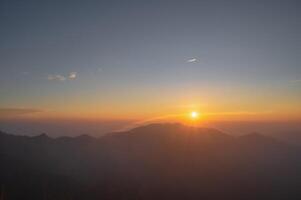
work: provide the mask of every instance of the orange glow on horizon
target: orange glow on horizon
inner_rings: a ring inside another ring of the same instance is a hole
[[[228,105],[223,105],[223,106],[216,102],[202,104],[185,102],[172,102],[171,104],[165,105],[149,104],[149,107],[143,107],[142,103],[140,104],[126,104],[110,106],[106,107],[100,104],[84,105],[71,104],[63,108],[59,107],[55,108],[56,107],[43,108],[42,106],[35,110],[29,108],[27,113],[22,112],[18,113],[12,109],[12,113],[8,112],[0,113],[0,119],[4,119],[17,120],[21,119],[30,120],[50,120],[54,119],[59,120],[102,121],[134,121],[143,123],[178,122],[186,124],[197,124],[201,123],[202,124],[217,121],[301,121],[301,111],[297,109],[280,108],[268,110],[251,108],[247,109],[247,107],[238,108],[234,108]],[[27,109],[19,109],[22,111]]]

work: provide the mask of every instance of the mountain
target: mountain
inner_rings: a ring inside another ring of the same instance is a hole
[[[273,137],[279,140],[286,142],[290,144],[292,144],[296,146],[301,147],[301,132],[295,131],[289,131],[285,132],[279,132],[271,134],[270,133],[270,137]]]
[[[255,133],[239,137],[234,137],[214,129],[207,128],[189,127],[179,124],[150,124],[127,131],[115,133],[110,133],[101,138],[95,138],[88,136],[51,138],[44,134],[33,137],[9,135],[0,131],[0,183],[3,192],[8,200],[29,199],[89,199],[137,199],[141,200],[156,199],[285,199],[292,199],[301,197],[299,190],[301,183],[301,162],[299,149],[294,146],[270,137]]]

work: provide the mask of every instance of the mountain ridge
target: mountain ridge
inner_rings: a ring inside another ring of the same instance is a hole
[[[186,199],[190,200],[209,199],[277,199],[280,191],[287,195],[298,195],[301,178],[298,174],[301,164],[300,158],[301,152],[288,144],[275,142],[274,138],[253,134],[242,137],[231,136],[215,129],[189,127],[177,124],[153,124],[122,132],[109,134],[100,138],[94,138],[86,135],[75,137],[67,137],[53,138],[43,135],[30,137],[26,136],[17,136],[0,132],[0,184],[8,188],[10,200],[28,199],[35,200],[43,199],[45,188],[52,199],[63,200],[67,194],[76,200],[86,199],[91,200],[103,199],[107,200],[130,199],[148,200],[157,199]],[[12,194],[20,194],[19,198]],[[262,188],[269,188],[263,192]],[[248,188],[253,188],[251,193]],[[270,190],[277,191],[271,193]]]

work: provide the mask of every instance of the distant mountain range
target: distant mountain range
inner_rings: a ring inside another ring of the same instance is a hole
[[[215,129],[190,127],[179,124],[152,124],[135,128],[129,131],[112,133],[100,138],[96,138],[88,136],[51,138],[44,134],[33,137],[12,135],[0,132],[0,179],[1,191],[0,200],[10,200],[29,199],[33,200],[54,199],[83,199],[88,200],[105,199],[137,199],[141,200],[168,199],[295,199],[301,199],[301,149],[297,141],[301,138],[297,134],[284,136],[284,134],[271,137],[255,133],[239,137],[230,136]]]

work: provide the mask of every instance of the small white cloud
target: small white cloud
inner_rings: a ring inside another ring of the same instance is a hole
[[[65,76],[61,75],[56,75],[55,78],[60,81],[65,81],[66,80]]]
[[[77,77],[77,72],[72,72],[69,74],[69,78],[70,80],[78,78]]]
[[[188,63],[192,63],[197,62],[197,59],[196,58],[192,58],[187,60]]]
[[[47,79],[51,81],[65,81],[66,79],[66,77],[62,75],[48,75]]]
[[[71,80],[73,80],[77,78],[77,72],[70,72],[69,75],[66,76],[58,74],[59,75],[48,75],[47,79],[50,81],[64,81],[68,79]]]

